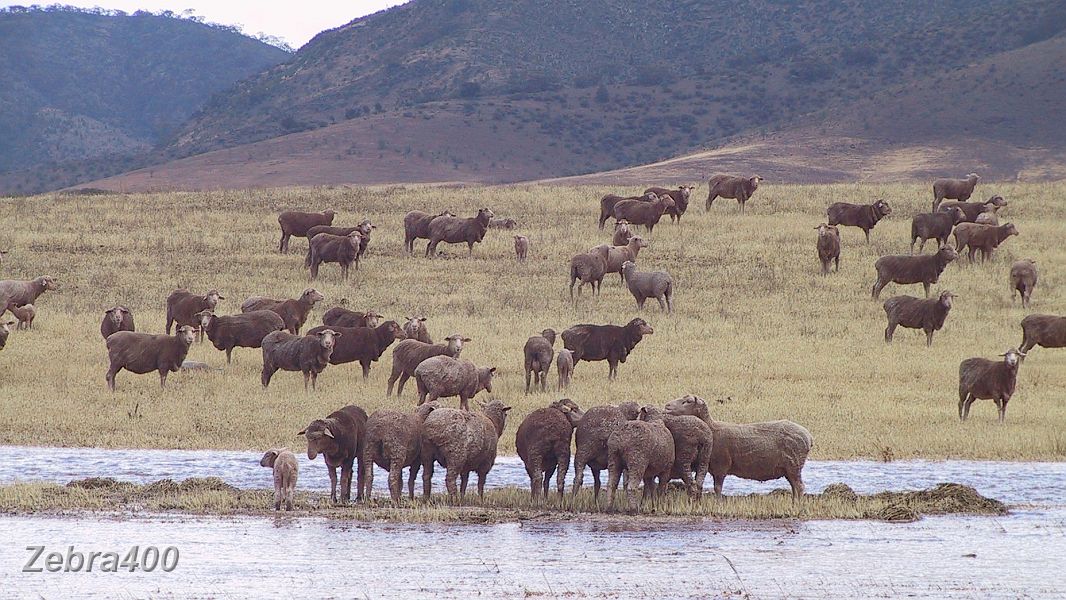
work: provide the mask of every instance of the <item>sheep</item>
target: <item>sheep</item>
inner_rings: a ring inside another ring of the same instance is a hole
[[[540,335],[529,337],[523,348],[524,358],[525,388],[526,395],[530,390],[531,378],[534,385],[539,384],[542,392],[547,390],[546,377],[554,356],[553,346],[556,338],[556,332],[550,328],[542,330]]]
[[[616,406],[597,406],[586,411],[575,427],[575,443],[574,466],[575,470],[572,493],[576,496],[583,484],[584,471],[587,466],[592,474],[594,486],[594,498],[598,500],[601,486],[600,472],[608,468],[607,440],[617,427],[629,420],[638,419],[641,406],[634,402],[624,402]]]
[[[1012,299],[1012,303],[1014,300],[1014,294],[1016,291],[1021,298],[1022,308],[1029,308],[1031,303],[1031,295],[1038,281],[1038,272],[1035,261],[1031,259],[1025,259],[1012,263],[1010,274],[1010,280]]]
[[[625,246],[634,235],[631,230],[628,222],[624,219],[615,220],[615,227],[612,239],[612,246]]]
[[[46,291],[56,291],[60,289],[57,281],[51,276],[41,276],[29,281],[8,280],[0,281],[0,307],[7,307],[11,305],[20,307],[29,304],[35,304],[38,298]]]
[[[32,329],[34,320],[36,316],[36,307],[32,304],[26,304],[20,307],[10,303],[7,308],[18,321],[16,328],[18,330],[25,330]]]
[[[322,319],[324,325],[336,327],[377,327],[380,323],[381,315],[373,311],[359,312],[353,311],[340,307],[334,307],[326,311]]]
[[[954,226],[960,223],[965,219],[965,215],[961,209],[953,206],[938,212],[921,214],[912,217],[910,250],[913,255],[915,242],[920,239],[919,254],[924,249],[924,245],[928,239],[937,239],[938,249],[946,244]]]
[[[842,225],[858,227],[864,231],[867,244],[870,240],[870,232],[881,219],[891,214],[892,210],[886,200],[882,199],[868,205],[859,205],[841,202],[831,204],[827,210],[828,224],[832,226]]]
[[[1008,238],[1013,235],[1019,235],[1017,228],[1011,223],[996,226],[971,223],[962,223],[955,228],[956,249],[960,252],[965,248],[969,246],[968,258],[970,263],[974,262],[976,252],[980,249],[983,262],[991,258],[995,249]]]
[[[802,471],[813,442],[813,437],[807,429],[791,421],[785,420],[744,424],[735,424],[718,421],[710,417],[706,401],[690,394],[668,402],[665,408],[667,414],[696,416],[708,424],[713,432],[713,441],[709,470],[713,478],[715,495],[720,497],[726,476],[731,475],[750,480],[768,481],[784,477],[791,486],[794,500],[800,499],[804,493]]]
[[[952,306],[955,296],[952,292],[945,290],[936,299],[921,299],[910,296],[902,295],[893,297],[885,301],[883,305],[888,320],[888,324],[885,330],[885,342],[891,344],[895,330],[898,325],[908,328],[924,330],[927,338],[927,347],[931,345],[934,332],[941,329]]]
[[[331,413],[324,419],[313,420],[306,428],[298,433],[307,439],[307,458],[313,461],[319,454],[323,455],[331,485],[331,502],[338,503],[338,482],[337,469],[340,468],[340,503],[346,504],[350,501],[354,463],[359,466],[355,472],[357,479],[357,500],[363,499],[364,483],[364,460],[366,444],[366,432],[367,414],[363,409],[355,405],[349,405]]]
[[[406,321],[402,328],[406,339],[417,340],[429,344],[434,343],[425,324],[426,317],[418,316],[408,316]]]
[[[823,223],[814,229],[818,229],[817,250],[822,269],[822,275],[825,276],[829,274],[829,269],[830,263],[834,263],[834,271],[839,272],[840,239],[839,228]]]
[[[358,227],[360,234],[360,246],[356,258],[355,265],[356,269],[359,269],[360,261],[367,251],[371,238],[372,230],[378,226],[372,224],[369,220],[364,220]]]
[[[262,467],[272,468],[274,485],[274,510],[279,512],[284,502],[286,511],[292,511],[299,470],[299,466],[295,455],[287,448],[268,450],[261,459],[260,463]]]
[[[480,391],[492,392],[491,380],[496,371],[496,367],[478,367],[468,360],[439,355],[424,360],[413,370],[419,396],[418,405],[441,398],[459,396],[461,410],[469,410],[468,401]]]
[[[741,213],[745,212],[746,203],[756,191],[762,179],[758,174],[747,178],[742,177],[718,174],[710,178],[708,182],[709,190],[704,212],[709,212],[715,199],[719,197],[736,199]]]
[[[512,218],[494,218],[490,220],[488,227],[508,230],[512,230],[517,226],[517,221]]]
[[[182,288],[171,292],[166,299],[166,324],[165,331],[168,336],[174,323],[180,326],[189,326],[197,329],[199,342],[203,340],[203,333],[200,329],[200,319],[197,314],[206,310],[214,310],[220,301],[225,299],[216,289],[212,289],[202,296],[193,294],[186,289]]]
[[[957,200],[964,202],[970,198],[976,185],[980,178],[978,174],[974,173],[969,173],[965,179],[938,179],[934,181],[933,188],[934,200],[932,206],[932,211],[936,212],[941,203],[945,199]]]
[[[289,241],[291,236],[300,237],[306,237],[309,229],[318,225],[331,225],[336,214],[333,210],[325,210],[319,213],[310,213],[291,211],[282,212],[277,219],[281,229],[281,238],[279,244],[279,252],[286,254],[289,250]]]
[[[965,421],[968,417],[971,405],[976,399],[992,399],[997,404],[999,421],[1004,422],[1007,405],[1015,391],[1018,368],[1027,353],[1014,349],[1010,349],[998,356],[1004,357],[1002,361],[997,361],[980,358],[971,358],[961,361],[959,368],[959,402],[958,407],[960,420]]]
[[[633,196],[625,197],[612,194],[605,195],[600,201],[600,214],[598,222],[599,229],[603,230],[607,219],[614,216],[614,210],[616,205],[620,202],[627,200],[634,200],[648,202],[654,202],[658,199],[658,195],[650,192],[647,192],[640,196]]]
[[[328,365],[336,340],[341,334],[329,328],[316,333],[298,337],[285,331],[276,331],[265,336],[262,341],[263,365],[261,380],[264,390],[268,387],[271,379],[277,370],[292,371],[301,371],[304,376],[305,392],[310,379],[311,389],[316,389],[317,377]]]
[[[872,288],[872,297],[877,300],[881,291],[889,283],[905,284],[922,283],[924,288],[926,298],[928,298],[931,284],[937,283],[940,275],[949,263],[958,258],[958,254],[952,246],[945,245],[936,254],[930,255],[909,256],[905,255],[890,255],[879,258],[874,265],[877,272],[877,279]]]
[[[206,335],[216,349],[226,352],[227,365],[232,362],[231,355],[234,347],[260,348],[266,336],[273,332],[286,330],[284,321],[277,313],[267,310],[261,310],[226,316],[218,316],[209,311],[203,311],[197,315],[200,319],[200,328]]]
[[[627,244],[623,246],[610,246],[603,244],[592,248],[588,253],[597,253],[604,259],[606,267],[606,273],[618,273],[620,278],[620,283],[624,283],[625,279],[622,273],[622,265],[626,262],[636,262],[641,249],[649,247],[649,243],[640,236],[634,236],[629,239]]]
[[[468,243],[468,256],[472,256],[473,245],[482,241],[486,232],[488,224],[494,214],[489,208],[481,208],[474,217],[464,218],[449,216],[441,216],[430,221],[428,228],[429,236],[425,256],[436,255],[437,245],[441,242],[450,243]]]
[[[558,469],[556,482],[559,499],[564,497],[565,477],[569,467],[571,442],[574,428],[583,415],[578,405],[568,398],[552,402],[549,406],[532,411],[521,423],[516,434],[516,451],[523,462],[530,481],[532,501],[536,502],[539,494],[543,491],[543,497],[547,497],[552,475]]]
[[[183,372],[220,372],[224,369],[211,367],[206,362],[186,360],[181,363],[180,370]]]
[[[702,496],[704,482],[708,472],[714,440],[713,432],[708,424],[696,416],[662,414],[662,418],[673,439],[674,447],[674,459],[669,479],[681,479],[693,500],[699,500]]]
[[[514,245],[517,261],[522,263],[526,262],[530,246],[530,241],[528,237],[523,235],[514,235]]]
[[[429,226],[430,222],[438,217],[447,216],[456,216],[447,210],[436,214],[431,214],[416,210],[408,212],[404,218],[404,224],[405,238],[404,245],[405,249],[409,254],[413,254],[414,248],[414,241],[417,239],[430,239]]]
[[[324,300],[325,296],[314,288],[307,288],[301,294],[300,298],[294,299],[279,300],[257,296],[250,297],[241,304],[240,309],[244,313],[262,310],[269,310],[279,315],[283,320],[286,330],[293,334],[297,334],[306,321],[309,314],[317,302]]]
[[[9,336],[11,331],[11,327],[16,325],[18,323],[15,321],[8,321],[4,322],[0,322],[0,350],[4,349]]]
[[[309,265],[311,281],[317,278],[320,265],[324,263],[338,263],[341,268],[342,280],[347,281],[348,276],[351,265],[356,262],[361,245],[361,234],[354,232],[346,236],[336,236],[323,233],[310,240],[310,251],[311,259]]]
[[[476,472],[478,476],[478,494],[483,500],[485,480],[495,461],[498,441],[505,428],[507,412],[512,408],[497,400],[482,404],[479,413],[448,408],[437,408],[424,421],[421,451],[423,486],[424,497],[429,497],[432,487],[433,463],[438,462],[446,468],[445,482],[449,497],[454,501],[457,495],[456,480],[461,478],[458,494],[460,501],[464,499],[470,472]]]
[[[612,507],[621,476],[624,472],[625,476],[623,485],[630,511],[636,509],[635,489],[630,489],[631,482],[643,481],[643,494],[641,502],[654,499],[656,495],[664,493],[669,482],[675,458],[674,440],[664,421],[662,412],[652,407],[641,407],[639,420],[622,422],[609,436],[607,442],[609,480],[607,490],[607,506]]]
[[[394,383],[398,381],[397,396],[401,395],[405,384],[410,377],[414,376],[415,370],[421,362],[435,356],[445,355],[455,358],[460,356],[464,344],[472,339],[458,334],[452,334],[444,339],[444,344],[431,344],[410,339],[402,341],[396,345],[393,351],[392,371],[388,383],[387,396],[392,397]]]
[[[569,288],[571,300],[574,300],[574,284],[580,280],[577,290],[577,297],[580,297],[582,288],[587,284],[591,285],[593,296],[598,295],[604,277],[606,273],[607,265],[605,257],[597,252],[588,252],[574,256],[570,262],[570,281]]]
[[[168,374],[179,370],[187,355],[194,338],[194,328],[185,324],[177,328],[173,337],[166,335],[156,335],[127,331],[119,331],[109,336],[106,340],[110,365],[105,377],[110,391],[115,392],[115,378],[118,372],[124,369],[136,374],[144,374],[158,370],[161,388],[165,389]]]
[[[644,225],[650,234],[665,212],[675,207],[675,203],[672,197],[668,195],[662,195],[652,202],[648,202],[641,200],[624,200],[616,204],[614,208],[614,218],[619,219],[625,219],[632,225]]]
[[[1043,314],[1035,314],[1024,317],[1021,323],[1023,338],[1020,348],[1021,353],[1027,353],[1034,347],[1038,345],[1047,348],[1061,348],[1066,347],[1066,317]]]
[[[589,361],[607,360],[609,364],[609,379],[613,380],[616,376],[618,364],[623,363],[644,336],[654,334],[654,330],[647,322],[640,318],[634,318],[624,326],[582,324],[576,325],[566,330],[561,334],[565,348],[572,351],[575,365],[582,360]]]
[[[362,368],[363,380],[367,381],[372,361],[376,362],[388,347],[396,340],[405,338],[405,334],[397,321],[386,321],[375,328],[365,327],[352,328],[338,327],[333,329],[339,337],[329,358],[329,364],[338,365],[358,361]],[[308,335],[316,335],[321,332],[331,330],[328,326],[319,326],[308,331]]]
[[[421,445],[423,424],[427,416],[442,405],[438,402],[428,402],[417,407],[413,413],[405,413],[393,410],[376,410],[366,421],[365,467],[363,496],[367,501],[372,498],[373,481],[375,464],[387,471],[390,494],[393,503],[399,503],[402,490],[402,470],[409,467],[408,486],[410,500],[414,498],[414,485],[421,466]]]
[[[566,389],[570,385],[574,366],[573,354],[571,350],[565,349],[560,349],[557,355],[556,364],[558,379],[558,390]]]
[[[647,298],[654,298],[658,301],[661,310],[672,313],[673,303],[673,281],[669,274],[663,271],[641,272],[636,272],[636,265],[629,260],[622,264],[622,272],[625,282],[636,301],[638,309],[643,309],[645,302]]]
[[[964,216],[962,222],[976,222],[977,217],[984,213],[995,213],[1001,208],[1009,205],[1002,196],[995,195],[984,202],[979,202],[971,203],[963,201],[949,201],[941,203],[937,212],[942,212],[951,208],[958,208],[963,212]]]
[[[100,327],[101,336],[105,339],[117,331],[136,331],[134,317],[132,311],[123,305],[118,305],[111,308],[106,311]]]
[[[1000,225],[997,211],[986,211],[978,214],[974,221],[975,223],[979,224],[996,226]]]
[[[665,194],[670,196],[674,202],[674,206],[667,210],[672,222],[680,222],[682,216],[687,210],[691,193],[696,188],[693,186],[680,185],[677,189],[671,190],[659,187],[652,187],[645,190],[644,194],[656,194],[658,197]]]

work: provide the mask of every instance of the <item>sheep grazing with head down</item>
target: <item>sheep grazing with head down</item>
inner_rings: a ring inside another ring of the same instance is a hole
[[[414,241],[418,239],[430,239],[429,225],[435,218],[447,216],[454,217],[455,215],[448,211],[444,211],[434,214],[427,213],[415,210],[407,213],[404,218],[404,230],[405,234],[404,247],[409,254],[412,254],[414,250]]]
[[[663,412],[656,408],[645,406],[640,409],[640,415],[637,420],[624,422],[609,435],[607,444],[609,480],[607,490],[607,506],[612,507],[620,478],[625,474],[623,486],[630,510],[636,510],[637,504],[634,490],[636,482],[643,482],[642,503],[664,493],[669,482],[675,459],[674,439],[663,419]]]
[[[313,461],[322,453],[327,468],[331,484],[331,502],[338,503],[338,477],[337,470],[340,469],[340,503],[347,504],[351,497],[353,471],[357,478],[357,500],[363,499],[364,481],[364,460],[366,444],[366,432],[367,414],[363,409],[355,405],[349,405],[331,413],[324,419],[315,419],[303,430],[297,433],[307,439],[307,458]],[[358,469],[353,468],[357,463]]]
[[[268,450],[261,459],[260,463],[262,467],[272,468],[274,485],[274,510],[279,512],[283,503],[288,512],[293,510],[294,501],[299,469],[298,461],[292,451],[286,448]]]
[[[289,252],[289,243],[290,237],[307,237],[308,230],[315,226],[322,225],[331,225],[336,213],[332,210],[325,210],[319,213],[310,213],[294,211],[285,211],[279,215],[278,220],[281,230],[281,238],[279,244],[279,252],[285,253]]]
[[[448,216],[441,216],[431,220],[428,227],[429,239],[426,250],[425,257],[436,255],[438,244],[442,242],[450,244],[463,243],[468,244],[468,256],[472,256],[472,250],[475,243],[479,243],[484,239],[489,223],[495,214],[488,208],[481,208],[475,216],[467,218]]]
[[[581,281],[577,288],[577,298],[581,296],[582,287],[587,284],[591,285],[593,296],[598,295],[604,277],[607,271],[607,263],[604,255],[595,251],[575,255],[570,261],[570,279],[569,290],[571,299],[574,299],[574,284]]]
[[[822,269],[823,276],[828,275],[830,264],[835,263],[834,270],[839,272],[840,238],[838,227],[823,223],[816,227],[818,231],[817,250]]]
[[[921,255],[917,256],[901,255],[883,256],[876,261],[874,266],[877,273],[877,279],[872,288],[872,298],[878,299],[880,293],[888,283],[906,284],[923,283],[926,298],[929,298],[929,290],[931,285],[938,282],[940,275],[949,263],[958,258],[958,253],[950,246],[945,245],[935,255]]]
[[[315,304],[325,299],[324,295],[312,287],[302,291],[300,298],[294,299],[279,300],[258,296],[252,296],[245,300],[240,306],[242,313],[247,313],[262,310],[269,310],[279,315],[282,319],[287,330],[293,334],[298,334],[308,317]]]
[[[600,201],[600,214],[598,224],[600,230],[603,230],[607,220],[615,215],[614,209],[617,204],[626,200],[636,200],[646,202],[653,202],[658,199],[658,195],[651,192],[647,192],[641,196],[620,196],[612,194],[605,195]]]
[[[640,200],[624,200],[616,203],[613,216],[617,219],[625,219],[632,225],[644,225],[650,233],[661,219],[662,215],[668,211],[675,208],[675,203],[671,195],[663,195],[651,202]]]
[[[471,338],[465,337],[460,334],[453,334],[443,339],[444,343],[432,344],[410,339],[404,340],[398,343],[393,350],[392,372],[388,381],[387,396],[392,397],[393,387],[398,381],[397,396],[401,395],[405,384],[409,378],[414,376],[416,368],[425,360],[437,356],[446,355],[454,358],[458,358],[465,342],[470,342]]]
[[[892,210],[886,200],[882,199],[868,205],[859,205],[841,202],[830,205],[827,210],[828,224],[832,226],[842,225],[858,227],[864,231],[866,242],[870,241],[870,232],[881,219],[891,214]]]
[[[598,500],[601,486],[601,472],[608,467],[607,441],[609,437],[622,423],[639,418],[640,405],[635,402],[624,402],[616,406],[611,405],[593,407],[587,410],[575,426],[575,441],[573,495],[577,494],[582,486],[585,468],[588,467],[592,474],[594,486],[594,497]]]
[[[975,222],[980,215],[987,213],[991,213],[995,214],[999,209],[1008,205],[1008,202],[1001,196],[996,195],[983,202],[947,201],[940,204],[939,208],[936,212],[943,212],[952,208],[957,208],[962,211],[964,216],[961,222]]]
[[[349,310],[342,307],[334,307],[326,311],[322,319],[324,325],[336,327],[377,327],[380,323],[382,316],[374,311],[358,312]]]
[[[572,351],[565,349],[561,349],[558,353],[556,363],[558,378],[558,390],[566,389],[571,383],[574,364]]]
[[[514,235],[514,245],[516,256],[518,262],[526,262],[530,246],[530,242],[528,236],[518,235]]]
[[[1028,353],[1033,347],[1038,346],[1049,348],[1061,348],[1066,347],[1066,317],[1043,314],[1033,314],[1025,317],[1021,322],[1023,333],[1023,338],[1020,348],[1021,353]]]
[[[443,355],[428,358],[422,362],[413,370],[419,396],[419,405],[442,398],[459,396],[461,410],[469,410],[468,401],[480,391],[492,392],[491,382],[497,367],[478,367],[470,361]]]
[[[674,286],[671,276],[663,271],[638,272],[636,266],[633,262],[627,261],[622,266],[622,274],[628,288],[635,299],[638,309],[643,309],[645,303],[648,298],[655,298],[660,305],[660,309],[668,313],[672,313],[673,303],[673,292]]]
[[[14,305],[18,307],[36,303],[37,299],[45,292],[59,290],[59,284],[52,276],[41,276],[29,281],[9,280],[0,281],[0,308]]]
[[[523,348],[524,358],[525,388],[526,395],[530,392],[531,379],[534,386],[539,385],[542,392],[547,390],[546,377],[554,356],[553,344],[556,338],[556,332],[550,328],[546,328],[540,335],[529,337]]]
[[[218,302],[225,299],[217,290],[213,289],[202,295],[193,294],[186,289],[176,289],[166,298],[166,323],[165,332],[169,336],[173,324],[192,327],[198,331],[198,338],[201,342],[204,334],[200,328],[200,318],[197,314],[207,310],[213,311],[217,306]]]
[[[336,339],[342,335],[330,329],[325,329],[305,336],[297,336],[284,331],[276,331],[264,337],[261,344],[263,352],[263,365],[261,380],[264,389],[268,387],[273,375],[279,370],[303,372],[306,392],[309,381],[312,389],[316,389],[317,377],[329,364]]]
[[[615,220],[615,227],[612,239],[612,246],[626,246],[634,235],[631,230],[628,223],[625,219]]]
[[[885,342],[891,344],[896,327],[900,325],[907,328],[924,330],[927,338],[927,346],[931,346],[934,332],[941,329],[952,306],[953,300],[956,296],[949,291],[944,290],[936,299],[921,299],[904,295],[893,297],[885,301],[884,307],[888,320],[888,324],[885,331]]]
[[[934,200],[932,206],[932,211],[936,212],[941,203],[945,199],[956,200],[964,202],[970,198],[980,178],[978,174],[974,173],[969,173],[965,179],[938,179],[934,181],[932,188],[933,188]]]
[[[634,318],[624,326],[583,324],[576,325],[561,333],[565,348],[572,351],[575,365],[582,360],[589,361],[597,361],[606,360],[609,364],[609,379],[614,379],[617,375],[618,363],[625,363],[628,356],[645,335],[654,334],[654,330],[644,319]]]
[[[574,428],[581,418],[583,414],[578,405],[568,398],[552,402],[549,406],[535,410],[528,415],[519,426],[516,435],[516,451],[523,462],[530,480],[532,500],[536,501],[543,491],[543,498],[548,495],[551,477],[557,471],[557,490],[560,498],[564,496],[565,477],[569,467],[571,442]]]
[[[481,404],[481,410],[476,412],[446,408],[437,408],[424,421],[421,451],[424,496],[429,498],[432,488],[432,478],[435,461],[446,467],[445,481],[449,497],[453,501],[458,497],[460,501],[464,498],[470,473],[478,473],[478,496],[484,499],[484,487],[487,475],[494,465],[497,453],[498,440],[505,428],[507,412],[512,408],[497,400]],[[456,487],[457,479],[461,479],[458,491]]]
[[[179,326],[174,336],[149,334],[127,331],[116,332],[106,339],[110,365],[105,377],[110,391],[115,392],[115,378],[118,372],[124,369],[136,374],[144,374],[158,370],[161,387],[165,389],[168,374],[179,370],[187,355],[195,335],[193,327],[187,326]]]
[[[407,339],[414,340],[429,344],[434,344],[432,339],[425,324],[427,318],[420,316],[408,316],[407,320],[403,326],[403,331]]]
[[[670,189],[659,187],[652,187],[645,190],[645,194],[653,193],[658,196],[669,195],[674,202],[674,206],[666,210],[667,214],[669,214],[672,222],[680,222],[682,216],[687,210],[692,190],[694,190],[695,186],[681,185],[676,189]]]
[[[1038,273],[1035,260],[1029,259],[1025,259],[1013,262],[1010,273],[1010,281],[1012,297],[1012,303],[1014,299],[1014,294],[1016,291],[1021,298],[1023,308],[1027,308],[1030,306],[1032,293],[1038,281]]]
[[[910,249],[913,255],[915,241],[921,240],[918,251],[922,251],[927,240],[936,239],[939,249],[945,245],[955,225],[963,222],[965,215],[960,208],[952,206],[945,208],[937,212],[917,215],[912,218]]]
[[[970,263],[974,262],[976,252],[980,249],[983,262],[991,258],[995,249],[1011,236],[1020,235],[1017,229],[1011,222],[999,226],[985,225],[973,223],[962,223],[955,228],[956,249],[960,252],[969,246],[968,258]]]
[[[758,188],[762,180],[761,176],[755,175],[748,178],[728,175],[719,174],[711,177],[708,182],[709,189],[705,207],[705,211],[709,212],[715,199],[719,197],[736,199],[741,213],[745,212],[746,203],[752,196]]]
[[[959,373],[959,402],[958,407],[960,420],[967,420],[972,402],[978,399],[992,399],[997,405],[1000,422],[1004,421],[1006,408],[1016,388],[1017,372],[1022,360],[1026,354],[1015,349],[1010,349],[1002,355],[1003,361],[997,361],[980,358],[970,358],[960,362]]]
[[[118,331],[136,331],[133,313],[126,306],[119,305],[111,308],[106,311],[100,328],[101,335],[105,340],[112,334]]]
[[[413,501],[415,480],[421,467],[421,455],[422,431],[424,422],[431,412],[442,406],[439,402],[428,402],[416,408],[411,414],[392,410],[377,410],[366,420],[366,437],[364,487],[363,497],[370,501],[372,497],[374,470],[375,464],[389,473],[388,481],[391,498],[394,504],[400,502],[402,490],[402,469],[409,468],[408,484],[409,496]]]

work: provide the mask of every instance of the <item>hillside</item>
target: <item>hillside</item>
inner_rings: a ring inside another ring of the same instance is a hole
[[[19,179],[10,172],[28,170],[47,180],[52,172],[72,169],[72,163],[90,164],[100,158],[98,169],[123,163],[123,158],[145,153],[181,126],[211,95],[233,85],[235,81],[289,58],[288,53],[227,28],[207,25],[194,20],[140,13],[129,15],[59,9],[0,9],[0,133],[0,173],[7,172],[6,181]],[[49,184],[23,175],[22,184],[30,189]]]

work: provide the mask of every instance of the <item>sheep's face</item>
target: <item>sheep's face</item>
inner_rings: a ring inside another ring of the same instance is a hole
[[[423,422],[427,416],[433,411],[444,406],[438,399],[433,401],[426,402],[421,405],[417,406],[414,412]]]
[[[546,328],[541,332],[541,336],[547,340],[553,347],[557,334],[555,330],[550,328]]]
[[[315,460],[319,454],[323,454],[327,456],[338,453],[338,445],[333,432],[332,433],[330,423],[325,420],[318,419],[311,422],[307,428],[297,434],[305,436],[307,441],[307,455],[309,460]]]
[[[891,214],[892,210],[890,206],[886,201],[882,199],[875,203],[875,209],[881,217]]]
[[[950,214],[954,224],[958,224],[964,220],[965,215],[961,209],[957,206],[953,206],[949,208],[945,211]]]
[[[0,323],[0,330],[5,336],[11,332],[11,326],[15,325],[17,321],[7,321],[9,322]]]
[[[763,179],[761,176],[755,175],[748,179],[750,184],[753,190],[758,188],[759,184]]]
[[[304,290],[301,296],[301,300],[313,306],[318,302],[324,300],[325,296],[314,288],[309,288]]]
[[[226,299],[216,290],[210,290],[204,297],[206,304],[211,308],[215,308],[220,300]]]
[[[206,331],[210,326],[211,322],[215,315],[209,310],[205,310],[200,312],[195,315],[198,319],[201,328]]]
[[[53,277],[49,276],[42,276],[35,279],[43,289],[47,291],[54,291],[59,290],[59,286],[57,281]]]
[[[958,258],[958,254],[956,250],[952,246],[945,245],[938,253],[943,259],[949,262],[953,261]]]
[[[939,303],[946,308],[951,309],[955,295],[949,291],[943,291],[940,295],[939,299]]]
[[[500,419],[497,425],[497,436],[501,435],[505,424],[507,413],[513,408],[506,405],[499,400],[493,400],[488,403],[479,401],[482,412],[490,416],[496,416]]]
[[[448,342],[448,354],[454,358],[458,358],[463,348],[463,343],[471,341],[471,338],[466,338],[459,334],[454,334],[444,339]]]
[[[420,332],[424,327],[425,317],[408,316],[403,328],[406,337],[411,338],[417,337]]]
[[[708,413],[706,402],[701,398],[690,394],[670,401],[666,404],[664,409],[667,414],[680,416],[687,415],[696,416],[702,418]]]
[[[649,244],[645,239],[640,236],[635,236],[630,239],[630,244],[634,244],[638,248],[647,248]]]
[[[635,318],[630,324],[636,327],[641,335],[649,335],[654,334],[654,330],[647,322],[639,318]]]
[[[106,316],[115,326],[120,326],[125,316],[129,311],[125,307],[119,306],[114,306],[106,312]]]
[[[497,371],[497,367],[484,367],[479,370],[479,384],[482,389],[489,393],[492,393],[492,379],[495,375]]]
[[[364,236],[370,236],[372,229],[377,228],[369,220],[365,220],[357,226],[357,231]]]
[[[648,405],[650,406],[643,406],[640,408],[638,420],[647,422],[656,421],[661,421],[663,417],[663,412],[656,407]]]
[[[679,190],[683,199],[687,202],[689,200],[691,193],[695,186],[686,186],[682,185],[684,186],[679,186]]]
[[[387,331],[393,335],[394,339],[400,339],[398,340],[406,339],[408,336],[402,327],[395,321],[389,321],[385,323]]]
[[[570,422],[572,426],[577,424],[583,416],[583,412],[574,401],[568,398],[558,400],[552,403],[551,407],[564,413]]]
[[[626,219],[621,219],[616,221],[615,226],[615,231],[618,232],[620,231],[625,233],[629,233],[629,223]]]
[[[358,250],[361,245],[361,235],[358,231],[354,231],[347,236],[347,240],[349,244],[353,249]]]
[[[281,450],[273,449],[266,452],[261,459],[260,464],[263,467],[273,468],[276,460]]]
[[[979,181],[980,177],[977,173],[970,173],[966,176],[968,180],[972,180],[975,182]]]
[[[997,195],[990,198],[985,204],[987,205],[991,205],[998,208],[1005,206],[1008,204],[1002,196]]]
[[[1006,229],[1007,236],[1015,236],[1020,234],[1014,224],[1009,223],[1005,225]]]
[[[635,263],[630,261],[626,261],[621,265],[621,270],[623,275],[628,277],[631,272],[635,271],[636,267]]]
[[[383,316],[373,311],[369,311],[364,314],[364,319],[368,327],[373,327],[375,328],[380,325],[380,320]]]
[[[1013,367],[1017,366],[1026,355],[1017,350],[1012,348],[1002,355],[1004,357],[1004,361],[1008,366]]]
[[[485,208],[481,208],[478,212],[478,218],[483,220],[487,222],[492,219],[495,215],[491,209]]]
[[[185,345],[191,345],[195,337],[195,328],[186,325],[179,328],[176,333],[176,337],[180,339]]]
[[[327,217],[332,219],[332,218],[336,216],[336,212],[332,209],[328,209],[323,211],[322,210],[322,214]]]
[[[322,348],[331,349],[335,347],[335,340],[341,336],[341,334],[330,329],[327,329],[316,333],[316,335],[319,339],[319,342]]]

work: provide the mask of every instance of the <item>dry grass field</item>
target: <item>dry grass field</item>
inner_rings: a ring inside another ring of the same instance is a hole
[[[302,263],[306,241],[294,239],[292,255],[277,254],[279,210],[333,208],[340,213],[334,224],[354,224],[366,216],[379,225],[361,269],[345,284],[336,265],[325,265],[315,286],[328,297],[309,320],[315,326],[326,309],[346,297],[351,308],[373,308],[390,318],[422,313],[435,339],[458,331],[472,338],[462,356],[501,369],[493,394],[514,407],[500,450],[511,454],[520,418],[560,396],[556,391],[523,395],[522,347],[527,337],[549,326],[559,331],[579,322],[625,323],[639,312],[616,276],[605,279],[602,296],[571,305],[566,290],[569,257],[609,238],[595,228],[599,198],[607,188],[515,187],[459,189],[398,187],[311,189],[101,196],[50,196],[0,200],[0,248],[8,250],[0,279],[27,279],[44,273],[58,277],[63,290],[40,297],[36,329],[14,333],[0,356],[0,444],[258,449],[281,445],[302,449],[296,433],[310,421],[350,402],[373,409],[414,406],[413,381],[401,399],[384,397],[392,353],[388,350],[364,384],[357,364],[327,368],[315,393],[304,393],[300,374],[279,372],[267,392],[260,385],[261,351],[239,348],[230,367],[210,344],[195,345],[188,357],[226,368],[213,374],[172,374],[167,390],[160,391],[157,376],[120,373],[115,395],[105,388],[106,350],[97,330],[104,310],[118,302],[133,308],[140,331],[162,332],[165,296],[175,287],[222,290],[221,313],[231,313],[250,294],[293,297],[309,284]],[[657,331],[636,348],[614,382],[607,382],[607,363],[580,363],[568,395],[583,407],[626,400],[660,404],[688,392],[706,397],[716,417],[737,422],[788,418],[807,426],[815,436],[813,458],[961,458],[1062,460],[1066,455],[1066,351],[1036,348],[1022,366],[1005,424],[998,424],[991,401],[978,401],[967,423],[957,421],[957,366],[970,355],[992,357],[1021,342],[1019,322],[1026,312],[1010,300],[1008,264],[1019,257],[1035,257],[1042,272],[1031,311],[1066,314],[1066,184],[980,185],[976,197],[999,193],[1012,203],[1000,215],[1017,225],[1022,235],[1008,240],[988,265],[950,264],[940,283],[960,295],[945,327],[927,349],[922,332],[899,330],[891,347],[883,342],[884,311],[870,296],[874,261],[880,254],[907,253],[910,216],[929,208],[929,185],[903,185],[763,186],[740,217],[734,201],[720,200],[709,215],[702,212],[706,186],[698,187],[683,226],[660,223],[640,259],[641,269],[667,269],[677,281],[676,314],[641,313]],[[510,232],[492,230],[468,259],[465,247],[444,246],[446,258],[407,257],[402,250],[402,217],[408,209],[451,210],[466,216],[482,205],[516,220],[534,243],[528,264],[515,263]],[[874,230],[869,247],[858,229],[844,229],[841,272],[824,278],[818,274],[814,230],[831,201],[866,202],[885,197],[896,211]],[[921,295],[921,286],[888,286],[881,299],[900,293]]]

